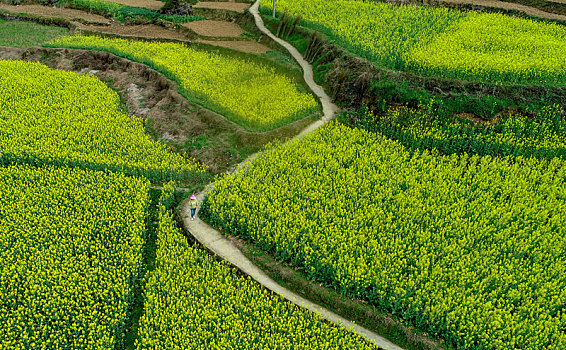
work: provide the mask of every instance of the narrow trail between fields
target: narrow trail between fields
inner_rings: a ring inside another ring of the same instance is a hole
[[[181,213],[186,228],[198,242],[254,279],[265,287],[297,305],[310,310],[325,319],[336,324],[341,325],[353,332],[362,336],[383,349],[402,350],[401,348],[375,333],[348,320],[312,302],[281,286],[255,265],[228,239],[219,232],[201,220],[197,216],[193,222],[190,218],[190,208],[187,201],[181,205]],[[322,87],[314,82],[312,67],[293,46],[272,34],[265,26],[259,14],[259,0],[249,9],[255,19],[257,27],[265,34],[287,49],[302,67],[305,81],[321,102],[323,109],[324,116],[319,120],[305,128],[302,132],[289,142],[301,138],[333,120],[338,108],[331,100]],[[207,191],[214,185],[212,184],[196,196],[201,203]],[[258,154],[253,154],[237,166],[240,168],[255,158]]]

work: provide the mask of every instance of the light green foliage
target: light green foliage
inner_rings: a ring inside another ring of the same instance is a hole
[[[285,260],[300,266],[314,279],[332,284],[341,291],[357,295],[399,315],[434,334],[439,334],[455,342],[463,349],[564,349],[566,345],[564,306],[566,302],[566,227],[566,165],[563,160],[542,161],[536,159],[453,156],[441,156],[426,152],[409,152],[403,146],[380,135],[332,124],[301,140],[267,151],[245,169],[216,182],[204,206],[211,220],[226,231],[247,239]]]
[[[0,349],[113,349],[123,329],[133,291],[132,285],[141,268],[145,210],[148,202],[149,183],[145,180],[130,178],[120,174],[108,174],[87,170],[17,166],[0,168],[0,291]]]
[[[167,74],[179,82],[185,91],[248,129],[263,130],[273,128],[313,113],[318,107],[312,95],[300,91],[289,77],[276,73],[274,69],[254,62],[225,56],[213,53],[198,51],[180,44],[172,43],[145,42],[128,40],[78,36],[71,36],[52,41],[51,46],[93,49],[107,51],[150,65]]]

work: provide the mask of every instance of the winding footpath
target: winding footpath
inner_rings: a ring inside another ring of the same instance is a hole
[[[362,336],[383,349],[396,350],[403,350],[401,348],[375,333],[348,320],[300,296],[278,284],[263,272],[260,268],[255,265],[235,246],[219,232],[202,221],[197,217],[193,222],[190,218],[190,210],[187,201],[181,206],[181,212],[185,226],[192,236],[204,246],[248,275],[268,289],[299,306],[308,309],[329,321],[343,326],[347,329]],[[305,81],[321,102],[324,115],[321,119],[310,125],[292,140],[299,139],[334,119],[338,107],[331,100],[322,87],[314,82],[312,67],[293,46],[277,37],[267,30],[259,14],[259,0],[250,8],[258,28],[265,34],[287,49],[302,67]],[[239,164],[238,168],[252,160],[257,154],[249,157]],[[202,202],[207,190],[197,195],[198,200]]]

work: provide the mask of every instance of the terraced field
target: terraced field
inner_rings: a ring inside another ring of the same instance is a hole
[[[566,30],[560,24],[493,13],[455,10],[422,4],[400,4],[354,0],[277,0],[278,19],[269,18],[274,0],[250,3],[190,1],[194,8],[150,0],[62,0],[54,6],[1,4],[9,13],[0,23],[0,45],[33,49],[1,48],[0,78],[0,349],[310,349],[473,350],[566,349],[566,143],[566,112],[561,102],[566,91]],[[257,6],[273,32],[283,30],[278,38],[264,27]],[[457,98],[461,107],[443,108]],[[500,96],[517,87],[515,96]],[[339,99],[340,109],[327,94]]]
[[[97,170],[114,170],[133,175],[144,175],[153,180],[174,179],[185,182],[206,177],[206,171],[202,166],[169,151],[161,144],[154,141],[146,135],[141,121],[125,114],[121,111],[119,96],[94,77],[49,69],[43,65],[14,61],[0,61],[0,145],[2,152],[2,164],[25,164],[66,166]]]
[[[149,278],[146,291],[146,311],[140,322],[140,338],[137,349],[171,348],[202,349],[220,348],[225,349],[238,348],[244,345],[248,349],[262,349],[273,347],[280,349],[315,348],[365,349],[377,349],[374,345],[337,327],[326,323],[309,311],[305,311],[259,287],[250,277],[242,277],[234,274],[228,264],[218,262],[200,248],[191,246],[179,231],[165,203],[170,202],[174,190],[173,186],[166,186],[161,201],[157,242],[157,266]]]
[[[165,73],[179,82],[190,98],[200,100],[205,105],[210,107],[250,130],[268,130],[314,113],[318,110],[317,103],[309,93],[302,91],[289,77],[277,73],[273,68],[253,62],[195,50],[179,44],[171,43],[153,43],[94,37],[71,36],[53,40],[49,45],[55,47],[86,48],[106,51],[148,64]]]
[[[0,142],[3,165],[0,169],[0,245],[6,248],[1,252],[0,275],[4,282],[0,287],[0,346],[9,348],[69,349],[104,349],[117,347],[154,348],[174,348],[181,344],[187,348],[236,347],[249,342],[259,349],[275,344],[282,349],[331,346],[347,349],[377,349],[374,345],[340,326],[327,323],[318,316],[272,294],[247,277],[242,277],[227,264],[218,262],[200,247],[189,244],[177,227],[172,212],[176,203],[174,185],[166,185],[157,206],[151,199],[149,178],[156,182],[182,174],[195,177],[204,176],[204,169],[188,160],[174,154],[144,134],[140,121],[121,112],[119,96],[94,77],[50,69],[40,64],[18,61],[0,61],[1,115],[4,142]],[[141,320],[133,316],[133,312],[143,313]],[[152,222],[155,215],[157,228]]]
[[[11,166],[0,168],[0,210],[3,219],[0,223],[0,242],[2,246],[0,268],[0,343],[3,348],[20,349],[56,349],[69,348],[102,349],[111,347],[116,343],[128,316],[128,308],[132,302],[133,283],[141,269],[145,230],[144,220],[148,203],[149,181],[129,177],[119,174],[51,167]]]
[[[417,6],[398,6],[390,4],[354,0],[306,1],[282,0],[277,2],[278,11],[301,16],[305,25],[321,31],[346,48],[380,65],[390,68],[415,72],[419,74],[488,82],[546,85],[565,85],[564,61],[566,29],[560,25],[515,18],[499,14],[470,12]],[[271,9],[272,1],[262,1],[261,5],[266,14]]]

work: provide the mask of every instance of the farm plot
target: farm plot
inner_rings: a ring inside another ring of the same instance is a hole
[[[48,45],[56,47],[80,48],[107,51],[123,57],[147,64],[164,73],[180,83],[187,96],[216,111],[250,130],[268,130],[302,118],[315,112],[319,107],[311,94],[302,91],[290,78],[275,71],[275,69],[252,61],[225,56],[210,52],[198,51],[180,44],[147,42],[79,36],[70,36],[55,40]]]
[[[0,46],[5,46],[25,48],[42,45],[44,43],[50,41],[59,36],[68,35],[69,31],[67,28],[55,27],[41,25],[33,22],[21,21],[5,21],[0,18]]]
[[[140,340],[137,345],[138,349],[275,349],[377,349],[374,345],[340,327],[326,323],[310,311],[301,309],[256,284],[250,277],[239,276],[225,263],[219,262],[200,248],[190,246],[177,228],[166,206],[162,204],[160,208],[158,236],[157,241],[156,268],[150,276],[146,289],[146,306],[145,313],[140,322]],[[173,187],[166,186],[162,201],[167,202]]]
[[[141,264],[145,227],[144,223],[146,207],[148,203],[149,181],[113,174],[84,170],[47,167],[9,166],[0,169],[0,281],[0,347],[8,349],[106,349],[113,348],[123,330],[132,296],[132,283],[138,275]]]
[[[4,164],[21,163],[78,167],[86,169],[119,171],[132,175],[143,175],[156,182],[171,179],[187,182],[205,178],[207,173],[202,166],[171,152],[163,145],[154,141],[145,134],[142,121],[121,112],[119,96],[95,77],[50,69],[40,64],[17,61],[0,61],[0,162]]]
[[[307,26],[322,31],[344,47],[380,65],[399,70],[408,70],[427,75],[495,83],[514,83],[544,85],[566,85],[566,28],[560,25],[544,23],[497,14],[470,12],[419,6],[398,6],[387,3],[337,0],[298,0],[283,0],[276,3],[279,11],[301,16]],[[266,11],[272,6],[272,1],[261,1],[262,8]]]
[[[566,303],[566,264],[563,258],[566,253],[566,168],[563,160],[542,161],[537,159],[466,156],[439,156],[429,152],[410,152],[398,143],[379,135],[332,124],[299,141],[290,143],[266,152],[243,170],[217,181],[204,205],[205,212],[211,222],[229,232],[249,240],[278,257],[304,269],[313,279],[330,283],[343,292],[365,299],[404,318],[436,335],[441,335],[465,349],[562,349],[566,347],[564,307]]]

